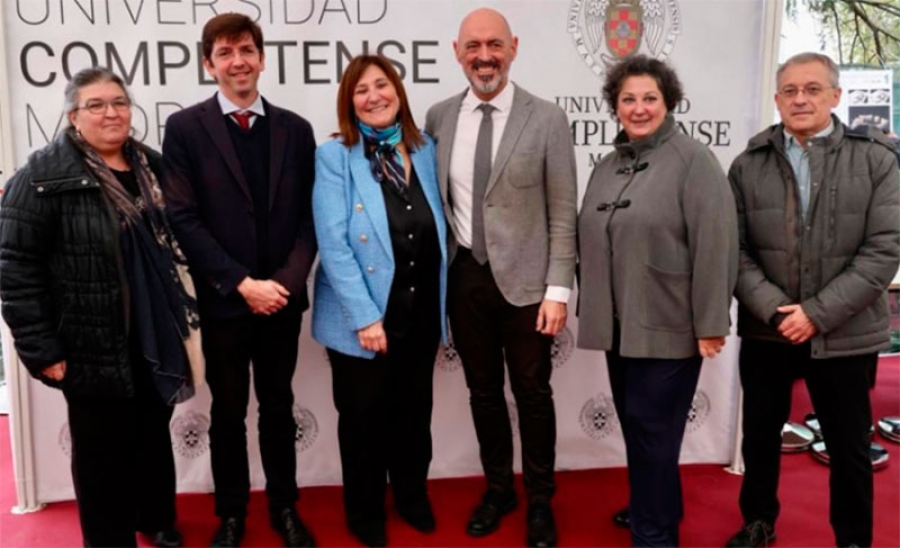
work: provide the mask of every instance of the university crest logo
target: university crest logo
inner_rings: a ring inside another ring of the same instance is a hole
[[[552,368],[556,369],[562,366],[570,359],[574,348],[574,337],[571,330],[566,326],[554,339],[551,349]]]
[[[295,436],[295,447],[298,453],[307,450],[314,444],[319,432],[319,427],[315,416],[310,410],[295,403],[293,407],[293,414],[296,425]]]
[[[62,425],[62,426],[57,437],[58,444],[62,453],[71,459],[72,447],[71,436],[69,426],[67,422]]]
[[[702,390],[697,390],[692,401],[691,406],[688,412],[688,416],[686,426],[687,433],[693,433],[699,430],[703,425],[711,413],[711,404],[709,396]]]
[[[175,418],[172,422],[170,428],[173,446],[177,454],[185,458],[194,459],[206,453],[209,449],[209,433],[210,421],[207,416],[196,411],[191,410]]]
[[[599,440],[604,438],[617,429],[618,421],[613,401],[611,397],[602,393],[600,393],[586,401],[582,408],[579,419],[582,430],[591,438],[595,440]]]
[[[461,368],[461,361],[455,348],[452,335],[448,328],[448,345],[440,344],[437,352],[435,364],[440,369],[444,371],[451,372],[455,371]]]
[[[640,53],[662,60],[669,56],[674,47],[677,36],[681,34],[681,17],[677,0],[571,0],[567,21],[567,30],[572,36],[578,55],[597,76],[602,76],[610,65],[633,54]]]

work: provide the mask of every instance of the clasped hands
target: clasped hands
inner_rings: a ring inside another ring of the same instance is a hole
[[[287,304],[290,293],[286,288],[279,283],[273,280],[256,280],[248,276],[243,279],[237,287],[238,291],[247,303],[252,313],[262,315],[270,315],[276,313]]]
[[[788,339],[793,344],[803,344],[818,332],[815,326],[799,304],[792,304],[778,307],[776,312],[787,315],[779,324],[777,328],[781,335]]]

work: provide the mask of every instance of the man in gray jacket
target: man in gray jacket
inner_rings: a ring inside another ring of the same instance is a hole
[[[900,182],[897,161],[886,138],[877,130],[851,130],[832,114],[841,95],[838,70],[832,59],[817,53],[802,53],[789,59],[778,69],[775,101],[783,122],[751,138],[747,149],[733,162],[729,175],[737,205],[740,240],[740,272],[735,293],[739,302],[740,376],[744,392],[742,449],[746,470],[740,494],[740,506],[745,524],[727,543],[728,547],[766,545],[775,539],[774,523],[779,511],[777,489],[780,461],[781,428],[789,416],[793,380],[804,377],[830,455],[830,519],[838,546],[871,546],[873,490],[868,434],[871,424],[868,367],[889,344],[887,290],[900,262]]]
[[[538,98],[510,82],[508,74],[518,46],[505,17],[492,9],[478,9],[464,17],[454,49],[470,83],[469,89],[433,106],[427,114],[426,130],[437,139],[440,189],[453,238],[448,238],[452,261],[448,278],[448,312],[454,340],[462,362],[470,392],[470,402],[488,488],[468,522],[467,531],[472,536],[488,535],[498,527],[502,516],[517,506],[513,486],[513,440],[504,392],[504,357],[517,407],[522,444],[523,473],[529,502],[527,544],[534,546],[555,546],[557,535],[549,501],[555,489],[554,476],[556,428],[550,379],[552,338],[564,328],[575,266],[576,178],[575,158],[566,115],[558,106]]]

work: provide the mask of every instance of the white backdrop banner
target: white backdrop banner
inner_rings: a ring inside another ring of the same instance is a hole
[[[216,86],[202,70],[199,40],[203,23],[214,14],[230,11],[244,12],[262,25],[266,41],[266,69],[259,84],[266,99],[309,118],[321,143],[336,129],[335,100],[340,74],[353,55],[366,52],[389,56],[404,79],[416,119],[422,124],[428,106],[465,88],[467,84],[451,48],[461,19],[469,11],[486,3],[465,0],[3,0],[7,37],[5,53],[9,68],[15,166],[23,165],[29,153],[47,144],[64,127],[63,88],[70,75],[92,64],[106,65],[125,77],[136,100],[134,123],[139,139],[159,149],[168,115],[212,95]],[[510,75],[523,88],[557,103],[568,114],[578,159],[580,197],[594,162],[609,149],[618,128],[598,94],[604,72],[616,54],[606,45],[616,20],[639,19],[643,33],[634,49],[673,62],[685,86],[686,96],[674,115],[685,132],[711,147],[726,168],[758,127],[758,87],[764,2],[758,0],[494,0],[487,3],[506,14],[521,42]],[[569,469],[624,465],[624,452],[602,353],[575,350],[576,319],[573,314],[566,330],[555,340],[553,380],[558,420],[558,469]],[[309,338],[307,316],[300,342],[300,357],[294,384],[296,399],[298,478],[301,485],[338,484],[341,479],[329,366],[323,349]],[[724,354],[705,364],[689,419],[681,461],[727,463],[732,452],[735,423],[737,338],[730,338]],[[433,477],[481,474],[461,364],[452,347],[440,349],[435,374]],[[32,381],[30,395],[38,499],[48,501],[73,498],[68,463],[70,444],[62,395]],[[209,395],[204,387],[194,399],[177,407],[171,427],[181,492],[212,490],[209,460]],[[253,487],[264,486],[256,439],[255,400],[247,413]],[[515,404],[509,395],[509,409],[515,425]]]

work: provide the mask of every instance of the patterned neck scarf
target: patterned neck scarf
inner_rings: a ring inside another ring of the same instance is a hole
[[[398,144],[402,142],[403,136],[402,128],[399,122],[383,129],[374,129],[358,121],[358,126],[363,137],[367,157],[375,180],[383,185],[386,180],[391,189],[405,199],[407,195],[407,185],[402,156],[397,148]]]
[[[140,341],[144,360],[151,369],[157,389],[166,403],[173,404],[189,398],[203,381],[205,365],[201,347],[199,316],[193,281],[188,272],[187,261],[167,221],[163,196],[157,177],[150,168],[145,146],[130,138],[123,144],[123,154],[134,172],[141,194],[135,199],[122,185],[97,152],[78,132],[70,126],[66,135],[81,153],[86,169],[99,181],[104,194],[113,207],[119,220],[120,241],[126,279],[128,283],[129,306],[138,312],[131,314],[132,327]]]

